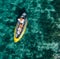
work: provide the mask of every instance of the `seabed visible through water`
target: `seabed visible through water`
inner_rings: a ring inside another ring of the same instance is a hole
[[[60,47],[59,49],[60,35],[60,11],[59,13],[60,9],[60,0],[0,0],[0,59],[54,59],[59,52],[59,51]],[[18,20],[16,20],[19,15],[22,15],[20,14],[24,11],[26,11],[28,16],[27,15],[28,23],[27,28],[25,33],[22,39],[18,43],[14,43],[13,38],[14,40],[14,31],[17,21]]]

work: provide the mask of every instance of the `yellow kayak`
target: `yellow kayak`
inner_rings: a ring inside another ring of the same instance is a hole
[[[18,35],[20,36],[16,37],[17,33],[18,25],[18,21],[16,27],[14,31],[14,42],[16,42],[20,41],[26,30],[27,23],[27,19],[25,18],[24,17],[25,23],[23,27],[22,32]],[[21,16],[25,17],[24,14]]]

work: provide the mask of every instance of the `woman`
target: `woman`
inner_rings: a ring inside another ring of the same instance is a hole
[[[22,18],[20,18],[18,19],[19,25],[17,32],[18,36],[21,32],[23,27],[24,21],[24,19]]]

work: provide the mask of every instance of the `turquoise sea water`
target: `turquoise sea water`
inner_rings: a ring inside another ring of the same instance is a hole
[[[57,59],[58,57],[59,56],[55,56],[60,54],[57,53],[59,53],[59,49],[60,35],[60,0],[0,0],[0,59],[55,59],[55,58]],[[19,43],[14,43],[13,38],[14,40],[14,31],[17,21],[18,20],[16,20],[19,15],[21,15],[21,12],[22,14],[24,10],[27,14],[28,23],[26,31],[23,37],[22,37],[21,41],[17,42]]]

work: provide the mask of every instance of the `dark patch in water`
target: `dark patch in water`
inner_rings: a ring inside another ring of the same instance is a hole
[[[15,54],[15,53],[14,49],[10,48],[6,48],[6,53],[9,54]]]

